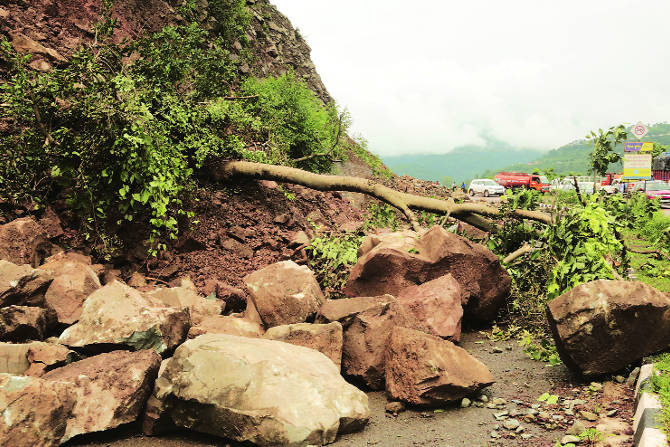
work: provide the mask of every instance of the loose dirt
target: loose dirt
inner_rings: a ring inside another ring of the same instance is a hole
[[[585,401],[575,405],[572,411],[586,427],[599,427],[604,442],[596,445],[632,446],[631,427],[633,392],[630,387],[609,380],[591,384],[574,377],[563,365],[551,366],[529,359],[514,340],[493,342],[480,332],[468,332],[463,334],[460,345],[488,366],[496,380],[495,384],[485,390],[488,402],[461,409],[459,403],[439,408],[406,410],[395,417],[385,413],[386,398],[383,392],[368,392],[371,412],[371,421],[364,431],[341,436],[332,446],[338,447],[388,446],[401,447],[428,446],[451,447],[506,446],[552,446],[563,437],[575,417],[564,411],[563,399]],[[181,432],[161,437],[147,437],[140,435],[138,425],[130,425],[106,433],[85,436],[71,441],[67,446],[146,447],[184,447],[223,446],[236,447],[244,445],[194,433]],[[493,415],[504,411],[518,421],[523,429],[518,433],[503,427],[504,420],[497,421]],[[557,404],[549,405],[537,401],[538,397],[546,392],[560,396]],[[590,422],[579,416],[581,410],[599,414],[597,422]],[[496,398],[505,399],[505,404],[494,409],[485,407]],[[539,413],[534,418],[526,416],[529,411]],[[616,409],[615,415],[611,417],[605,415]],[[527,439],[522,439],[522,434],[532,436]],[[498,438],[490,437],[494,430]]]

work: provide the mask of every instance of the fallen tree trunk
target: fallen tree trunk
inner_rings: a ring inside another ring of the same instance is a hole
[[[425,197],[401,192],[367,179],[355,177],[318,174],[290,167],[243,161],[222,161],[212,169],[212,175],[218,180],[236,175],[265,180],[271,180],[296,184],[322,191],[346,191],[366,194],[385,202],[401,211],[407,218],[416,232],[420,229],[419,223],[412,209],[420,210],[449,215],[485,231],[494,232],[499,228],[496,223],[483,217],[497,217],[501,213],[497,208],[482,204],[467,203],[457,204],[452,199],[444,200]],[[551,215],[542,212],[525,210],[514,210],[509,213],[514,217],[532,220],[547,224],[551,223]]]

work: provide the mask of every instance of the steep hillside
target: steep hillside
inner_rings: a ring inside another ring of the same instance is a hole
[[[81,45],[90,45],[96,38],[96,26],[101,20],[101,13],[105,0],[28,0],[24,1],[9,1],[0,3],[0,35],[6,36],[17,51],[34,55],[29,66],[39,71],[47,71],[55,66],[64,65]],[[325,102],[331,102],[332,98],[323,84],[310,58],[311,49],[285,16],[278,11],[268,0],[253,0],[246,3],[249,25],[245,27],[242,38],[233,39],[228,49],[237,63],[240,74],[257,76],[280,75],[292,70]],[[135,39],[156,32],[169,25],[183,25],[189,22],[180,12],[180,7],[188,2],[181,0],[116,0],[111,5],[112,17],[118,21],[114,33],[114,38],[118,43],[124,39]],[[198,21],[207,25],[210,29],[222,26],[211,6],[216,4],[231,5],[236,1],[208,2],[199,0],[193,3],[197,6]]]

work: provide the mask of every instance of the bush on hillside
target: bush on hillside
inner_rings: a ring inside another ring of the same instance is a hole
[[[0,102],[7,117],[0,123],[5,130],[0,137],[0,199],[26,203],[44,203],[62,194],[78,214],[90,235],[103,235],[107,224],[137,219],[150,222],[154,242],[165,236],[176,238],[178,215],[190,215],[183,203],[194,183],[194,174],[211,158],[231,158],[293,165],[295,158],[306,158],[298,166],[317,171],[328,171],[332,162],[330,157],[318,156],[327,148],[338,154],[337,134],[346,127],[335,105],[324,106],[309,89],[291,74],[274,79],[246,79],[237,92],[231,87],[240,81],[236,65],[230,58],[225,37],[214,37],[194,22],[188,26],[168,27],[150,37],[121,45],[107,42],[94,49],[80,49],[67,66],[39,75],[26,68],[30,57],[16,55],[6,39],[0,41],[0,61],[10,67],[10,79],[0,86]],[[240,95],[252,98],[231,100]]]

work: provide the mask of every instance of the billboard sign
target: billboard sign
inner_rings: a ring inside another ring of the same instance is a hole
[[[643,152],[643,153],[647,152],[651,153],[653,150],[653,142],[624,142],[624,151],[627,152]]]
[[[651,153],[631,152],[625,152],[623,158],[623,180],[634,180],[647,179],[651,178],[651,165],[652,157]]]

